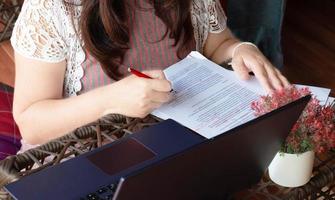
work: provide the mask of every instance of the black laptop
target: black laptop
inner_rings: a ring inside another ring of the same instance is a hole
[[[311,96],[306,96],[294,102],[224,133],[211,139],[207,139],[171,120],[165,121],[110,144],[57,165],[25,177],[16,182],[9,184],[5,188],[15,199],[24,200],[46,199],[51,200],[79,199],[98,200],[102,199],[111,200],[150,200],[221,199],[225,199],[230,195],[240,190],[255,184],[260,180],[285,138],[305,107]]]

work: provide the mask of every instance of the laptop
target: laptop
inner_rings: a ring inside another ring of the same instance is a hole
[[[98,200],[102,199],[123,200],[138,199],[142,200],[201,199],[225,199],[232,194],[257,183],[261,178],[292,127],[309,101],[311,96],[307,96],[226,132],[211,139],[207,139],[171,120],[167,120],[136,133],[77,157],[23,178],[4,187],[14,199],[27,200],[46,199],[50,200],[69,199]]]

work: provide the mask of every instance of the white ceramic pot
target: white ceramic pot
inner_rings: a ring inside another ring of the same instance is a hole
[[[275,157],[272,161],[269,167],[269,175],[272,181],[279,185],[286,187],[298,187],[306,184],[310,180],[312,173],[315,155],[314,151],[310,151],[300,154],[277,153]]]

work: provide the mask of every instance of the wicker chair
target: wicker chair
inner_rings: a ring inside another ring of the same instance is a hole
[[[23,1],[21,0],[10,0],[12,1],[6,0],[2,0],[0,3],[0,42],[8,39],[11,35],[12,30],[14,26],[14,24],[19,14],[21,6]]]

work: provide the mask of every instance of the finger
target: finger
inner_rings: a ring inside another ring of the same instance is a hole
[[[250,78],[249,71],[248,67],[247,67],[243,61],[244,60],[240,57],[241,58],[237,58],[233,59],[232,63],[232,67],[238,76],[241,80],[248,80]]]
[[[275,67],[270,63],[269,62],[265,62],[264,66],[266,71],[267,71],[268,76],[272,86],[275,88],[273,89],[279,90],[283,89],[284,85],[278,75],[276,71],[275,72]]]
[[[172,86],[170,82],[169,81],[165,79],[166,80],[154,79],[150,79],[146,81],[150,82],[149,83],[152,89],[159,92],[170,92],[172,90]]]
[[[151,70],[149,71],[143,71],[143,73],[155,79],[162,79],[166,80],[166,78],[164,72],[161,70]]]
[[[170,101],[172,97],[171,93],[169,92],[161,92],[153,91],[151,94],[150,100],[151,102],[160,103],[166,103]]]
[[[253,71],[255,75],[256,79],[257,78],[261,85],[268,93],[272,93],[274,89],[270,81],[269,82],[269,77],[267,72],[263,64],[264,63],[261,63],[256,60],[250,60],[248,64]]]
[[[281,72],[277,69],[275,69],[276,72],[278,77],[279,77],[285,88],[292,86],[291,85],[291,84],[287,79],[285,76],[283,76]]]

